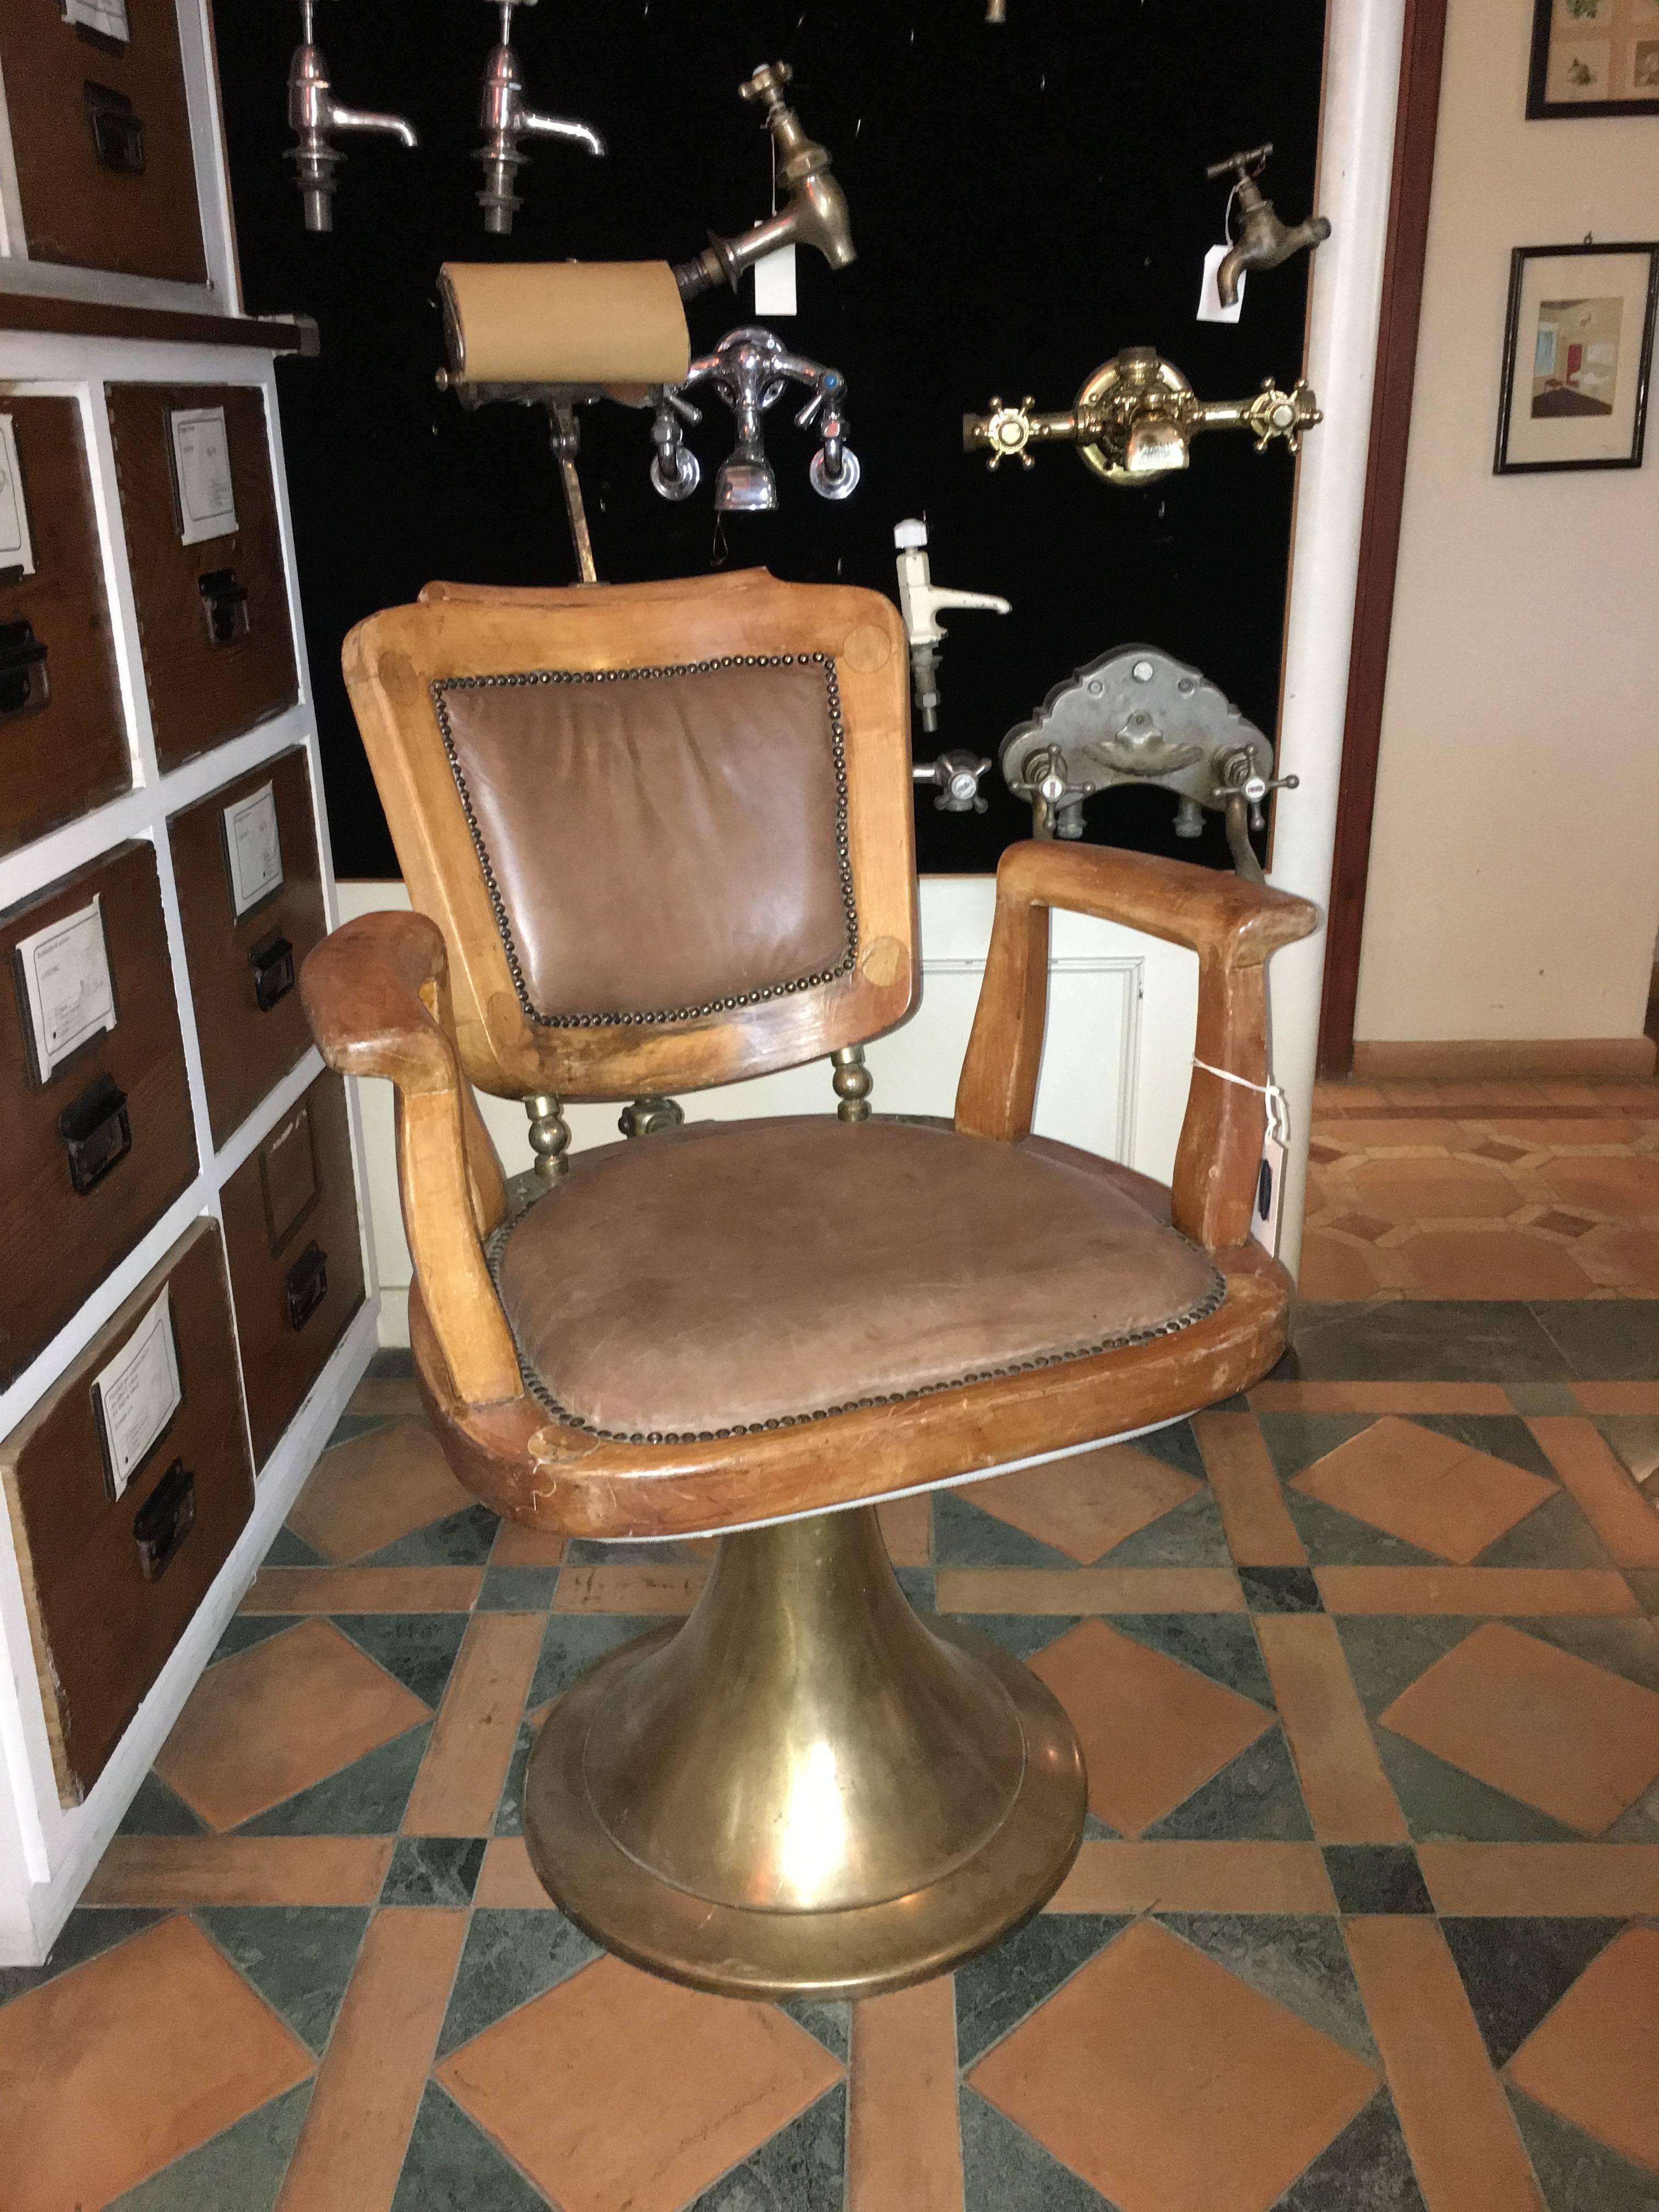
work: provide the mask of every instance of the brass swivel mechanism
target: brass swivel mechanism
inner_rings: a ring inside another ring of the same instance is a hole
[[[725,283],[735,291],[743,271],[772,252],[795,244],[814,247],[836,271],[845,268],[856,258],[846,199],[831,171],[831,156],[825,148],[810,139],[782,94],[793,75],[788,64],[781,61],[760,67],[738,89],[745,101],[765,103],[764,122],[773,137],[777,180],[787,196],[783,209],[745,234],[728,238],[711,234],[708,250],[673,270],[682,298],[688,300]]]
[[[1031,446],[1053,442],[1072,443],[1088,468],[1113,484],[1140,484],[1188,465],[1190,440],[1203,430],[1243,428],[1255,436],[1259,452],[1277,437],[1296,452],[1304,432],[1322,420],[1315,395],[1301,380],[1286,393],[1268,380],[1250,400],[1200,401],[1181,371],[1149,347],[1130,347],[1096,369],[1085,382],[1068,413],[1035,413],[1029,396],[1016,408],[993,398],[989,415],[963,416],[963,450],[986,452],[992,470],[1008,459],[1032,465]]]

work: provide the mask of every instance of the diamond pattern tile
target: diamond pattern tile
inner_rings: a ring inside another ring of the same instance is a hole
[[[214,1828],[229,1829],[309,1787],[430,1717],[428,1707],[326,1621],[311,1619],[211,1667],[193,1691],[155,1765],[163,1780]]]
[[[1507,2069],[1511,2080],[1528,2094],[1659,2176],[1659,1931],[1650,1925],[1630,1928],[1603,1951],[1521,2048]]]
[[[399,1419],[329,1449],[324,1454],[289,1516],[288,1524],[307,1545],[337,1565],[358,1559],[446,1516],[471,1508],[477,1502],[451,1474],[434,1435],[423,1425]]]
[[[1079,1735],[1089,1772],[1091,1811],[1126,1835],[1137,1835],[1189,1796],[1267,1729],[1273,1717],[1251,1700],[1094,1620],[1084,1622],[1037,1654],[1029,1663],[1063,1704]]]
[[[822,2045],[775,2007],[710,1997],[650,1977],[606,1956],[475,2038],[439,2067],[438,2080],[564,2212],[675,2212],[842,2080],[843,2069]]]
[[[1139,1921],[970,2072],[972,2087],[1125,2212],[1264,2212],[1369,2101],[1381,2081],[1374,2068],[1160,1926]]]
[[[1408,1420],[1389,1415],[1342,1443],[1296,1478],[1291,1487],[1456,1564],[1470,1564],[1492,1542],[1556,1492],[1554,1485],[1538,1475]]]
[[[1084,1564],[1088,1565],[1203,1488],[1201,1482],[1132,1445],[1115,1445],[974,1484],[962,1492],[971,1504]]]
[[[1659,1695],[1503,1623],[1482,1625],[1413,1682],[1381,1716],[1383,1725],[1467,1772],[1589,1836],[1601,1833],[1659,1777]]]

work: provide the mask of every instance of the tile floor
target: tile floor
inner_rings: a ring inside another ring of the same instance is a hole
[[[366,1382],[46,1967],[0,1974],[0,2207],[23,2212],[1659,2212],[1659,1299],[1610,1297],[1309,1304],[1292,1358],[1248,1397],[1133,1446],[885,1510],[889,1541],[914,1603],[970,1617],[1032,1664],[1071,1710],[1091,1762],[1091,1823],[1080,1860],[1048,1911],[953,1978],[856,2008],[745,2006],[685,1993],[605,1957],[546,1902],[527,1867],[517,1808],[524,1759],[538,1715],[597,1655],[693,1600],[709,1549],[566,1547],[498,1524],[451,1479],[391,1354]]]

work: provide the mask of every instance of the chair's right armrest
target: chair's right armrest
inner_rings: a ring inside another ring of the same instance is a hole
[[[398,1169],[404,1227],[422,1296],[459,1400],[470,1404],[493,1403],[520,1394],[517,1355],[481,1249],[480,1238],[504,1216],[507,1198],[500,1164],[459,1065],[449,1014],[447,957],[442,933],[425,915],[380,911],[344,924],[313,949],[301,969],[301,994],[315,1039],[327,1065],[341,1073],[389,1079],[398,1091]]]

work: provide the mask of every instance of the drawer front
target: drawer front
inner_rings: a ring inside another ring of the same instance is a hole
[[[193,1122],[155,856],[148,843],[129,843],[0,918],[0,961],[11,972],[0,985],[0,1382],[9,1382],[67,1321],[98,1283],[189,1185],[198,1166]],[[51,970],[53,936],[74,925],[74,942],[36,995],[55,1004],[72,1003],[76,984],[68,960],[81,956],[100,925],[116,1026],[96,1030],[45,1073],[21,973],[25,962]],[[96,900],[95,923],[76,922]]]
[[[65,7],[61,0],[5,0],[0,9],[0,56],[28,252],[37,260],[200,283],[207,276],[174,0],[130,0],[110,9],[110,21],[128,29],[125,41],[64,16],[97,11]]]
[[[364,1298],[364,1279],[343,1081],[325,1073],[224,1185],[222,1206],[256,1468],[263,1466]]]
[[[39,1680],[63,1802],[82,1802],[227,1559],[252,1510],[252,1495],[221,1240],[215,1224],[197,1222],[64,1378],[0,1448],[0,1464],[27,1605]],[[172,1376],[157,1376],[171,1336]],[[108,1410],[112,1397],[126,1406],[126,1416]]]
[[[10,849],[119,794],[131,786],[131,762],[113,652],[103,570],[79,408],[71,398],[0,395],[0,850]]]
[[[296,747],[169,819],[168,825],[214,1142],[220,1146],[309,1047],[311,1037],[296,985],[298,969],[326,927],[306,755]]]
[[[283,710],[297,700],[297,679],[263,393],[248,386],[112,385],[106,391],[156,749],[163,768],[170,768]]]

